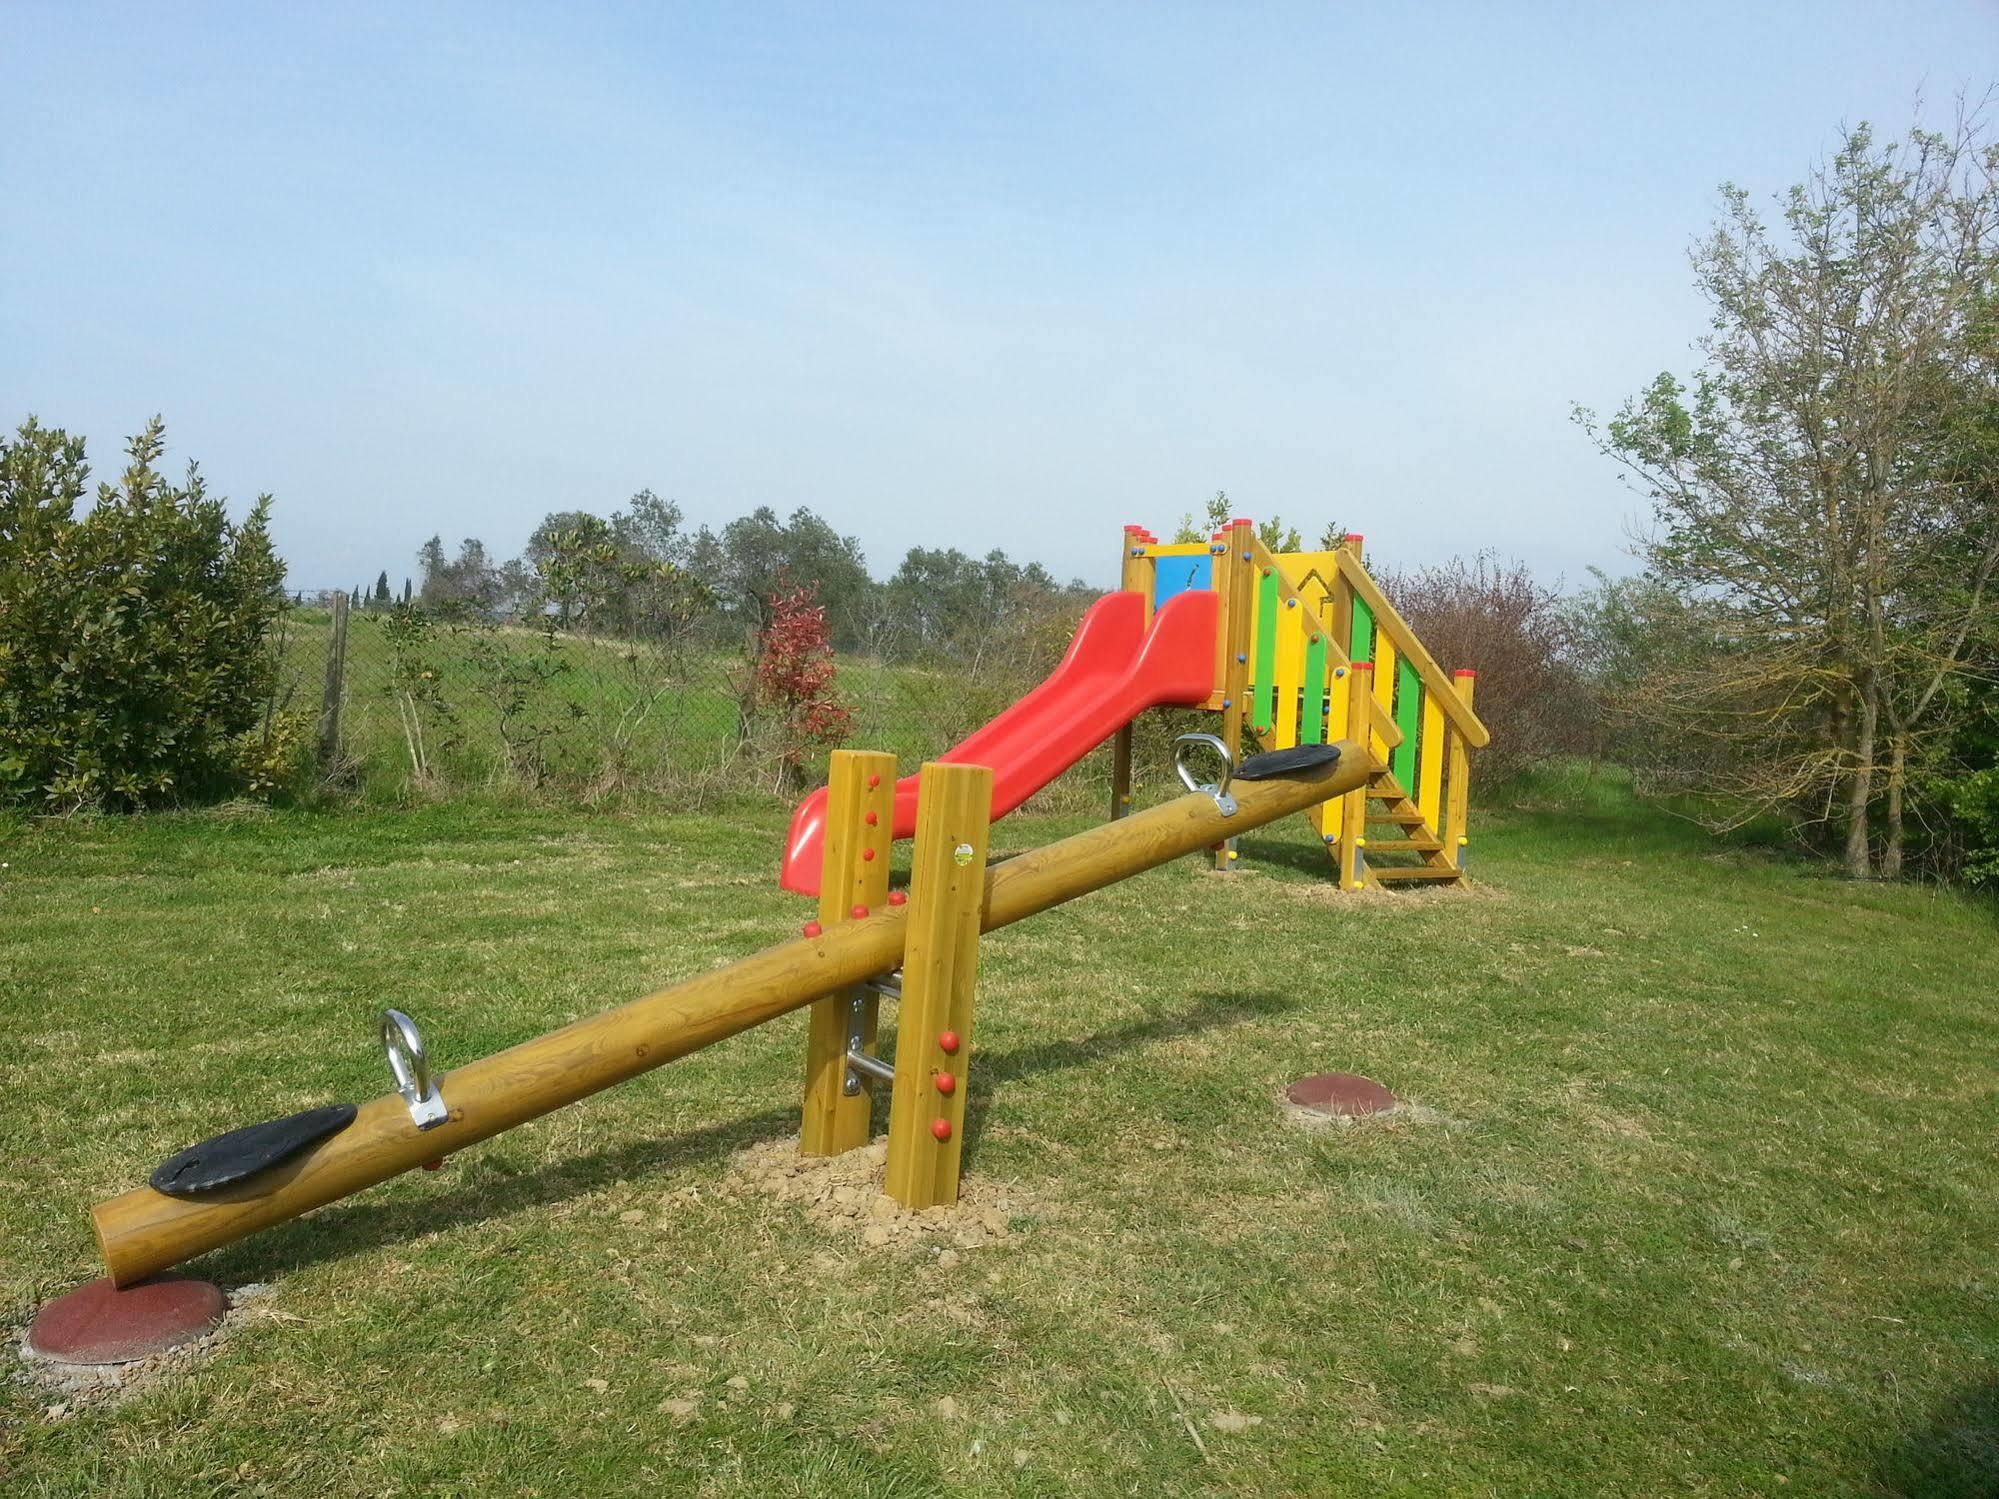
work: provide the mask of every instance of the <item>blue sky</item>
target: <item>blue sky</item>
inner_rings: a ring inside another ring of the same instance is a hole
[[[1999,11],[1992,4],[1219,6],[111,6],[9,2],[0,7],[0,421],[30,413],[88,435],[101,469],[150,412],[233,499],[274,492],[277,534],[300,587],[404,576],[426,535],[476,536],[510,556],[549,509],[609,510],[646,485],[712,523],[757,506],[810,506],[861,539],[878,574],[912,544],[1006,550],[1109,585],[1123,521],[1164,529],[1220,487],[1243,513],[1365,530],[1375,558],[1406,564],[1491,546],[1576,581],[1591,563],[1621,568],[1634,501],[1568,421],[1572,401],[1607,408],[1686,355],[1703,322],[1684,258],[1726,178],[1766,195],[1796,179],[1846,119],[1903,128],[1920,91],[1934,116],[1999,72]]]

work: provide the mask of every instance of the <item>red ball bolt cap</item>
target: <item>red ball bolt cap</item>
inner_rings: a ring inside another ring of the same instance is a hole
[[[940,1118],[934,1121],[931,1127],[932,1134],[940,1142],[948,1141],[952,1135],[952,1126],[949,1120]]]
[[[870,789],[879,787],[881,779],[879,773],[873,773],[868,776],[867,785]]]
[[[954,1093],[958,1082],[950,1071],[939,1071],[935,1076],[934,1080],[938,1093],[948,1096]]]
[[[870,914],[869,907],[864,904],[857,904],[851,908],[851,916],[855,919],[866,919]]]
[[[864,822],[869,826],[877,826],[879,821],[878,813],[874,811],[870,811],[865,814]]]
[[[887,898],[887,903],[892,907],[898,907],[904,905],[907,899],[906,893],[898,889],[890,892]]]
[[[876,851],[872,848],[866,848],[862,850],[861,856],[864,862],[870,862],[874,860],[876,856]]]
[[[939,1034],[938,1043],[941,1050],[948,1054],[955,1054],[959,1049],[961,1043],[958,1034],[950,1029]]]
[[[823,929],[821,923],[816,920],[805,922],[802,928],[802,934],[808,938],[816,938],[822,935]]]

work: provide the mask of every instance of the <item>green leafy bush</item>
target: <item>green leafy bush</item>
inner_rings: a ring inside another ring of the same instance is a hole
[[[233,525],[192,464],[178,486],[159,470],[165,427],[156,417],[128,446],[129,463],[116,484],[99,484],[94,504],[79,516],[89,474],[83,441],[30,419],[0,445],[0,797],[52,807],[136,808],[274,789],[304,736],[290,723],[273,735],[270,701],[274,667],[269,634],[283,607],[283,568],[268,535],[269,497],[261,498],[243,523]]]

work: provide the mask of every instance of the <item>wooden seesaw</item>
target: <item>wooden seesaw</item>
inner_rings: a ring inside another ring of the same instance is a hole
[[[870,812],[868,794],[894,782],[891,757],[840,752],[833,786],[850,788],[831,822],[821,914],[799,937],[432,1078],[413,1026],[390,1011],[384,1037],[399,1089],[350,1110],[342,1105],[220,1136],[169,1160],[147,1185],[95,1205],[92,1218],[111,1287],[128,1288],[188,1259],[324,1206],[815,1001],[803,1148],[824,1155],[867,1140],[867,1084],[893,1088],[886,1189],[907,1207],[956,1200],[971,1039],[971,1006],[979,935],[1355,790],[1380,770],[1365,736],[1254,756],[1229,771],[1221,740],[1193,734],[1176,743],[1176,761],[1188,795],[987,867],[992,772],[976,765],[924,765],[909,898],[887,893],[888,832]],[[898,1045],[893,1064],[873,1057],[873,1000],[878,993],[900,994]],[[1204,744],[1225,762],[1219,783],[1198,783],[1188,756]],[[855,900],[833,921],[852,893],[878,888],[882,901]]]

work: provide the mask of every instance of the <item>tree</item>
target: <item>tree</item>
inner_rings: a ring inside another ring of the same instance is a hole
[[[440,537],[432,536],[417,553],[422,573],[418,599],[427,608],[449,612],[490,614],[498,607],[502,591],[499,574],[488,558],[483,542],[476,538],[463,539],[456,559],[447,560]]]
[[[669,643],[678,642],[692,623],[713,607],[713,594],[690,570],[694,541],[681,530],[680,508],[644,489],[632,497],[629,509],[613,513],[608,521],[581,510],[550,513],[532,535],[522,569],[532,577],[537,609],[544,600],[554,607],[560,628]]]
[[[836,671],[824,609],[816,603],[811,586],[792,587],[781,575],[770,603],[770,622],[759,638],[753,665],[753,703],[773,720],[777,735],[776,752],[780,790],[795,791],[807,782],[803,759],[815,747],[840,741],[852,724],[852,712],[838,702],[835,692]]]
[[[834,644],[849,644],[862,633],[868,594],[872,586],[857,539],[838,534],[826,521],[802,506],[783,522],[767,505],[726,524],[719,532],[703,526],[690,543],[689,560],[693,573],[709,588],[727,615],[742,629],[751,653],[770,623],[781,576],[792,587],[810,587],[826,613]]]
[[[1572,612],[1557,587],[1538,581],[1525,563],[1487,552],[1407,571],[1385,572],[1377,576],[1379,586],[1435,659],[1452,669],[1467,668],[1477,671],[1477,712],[1493,733],[1491,746],[1479,755],[1481,773],[1499,780],[1552,757],[1590,753],[1597,714],[1576,660],[1577,633]]]
[[[0,448],[0,794],[62,808],[96,804],[130,808],[269,789],[298,765],[305,724],[271,709],[276,667],[270,634],[284,607],[283,566],[269,541],[269,497],[262,497],[237,525],[191,463],[177,485],[160,470],[166,431],[157,416],[127,446],[129,461],[116,484],[99,483],[93,507],[77,517],[89,475],[84,442],[29,419]]]
[[[1192,512],[1183,513],[1173,537],[1174,544],[1188,544],[1207,541],[1212,535],[1225,527],[1231,518],[1231,503],[1225,491],[1219,489],[1205,504],[1202,519],[1198,520]]]
[[[385,569],[378,573],[378,578],[373,591],[372,602],[375,607],[379,608],[388,606],[391,601],[391,596],[387,573]]]
[[[1964,116],[1951,135],[1912,130],[1903,143],[1880,145],[1865,124],[1843,131],[1836,152],[1782,199],[1781,230],[1771,230],[1739,187],[1724,188],[1721,217],[1692,253],[1697,283],[1712,312],[1699,370],[1688,383],[1665,373],[1600,429],[1586,410],[1577,417],[1650,499],[1655,526],[1642,543],[1650,580],[1676,603],[1681,650],[1664,652],[1623,703],[1662,731],[1698,741],[1695,781],[1737,819],[1780,805],[1841,828],[1845,870],[1857,878],[1874,872],[1875,802],[1885,779],[1889,797],[1879,868],[1901,869],[1900,800],[1910,758],[1939,724],[1965,671],[1965,646],[1988,608],[1996,531],[1988,468],[1964,462],[1966,393],[1991,379],[1977,353],[1999,214],[1999,153]]]

